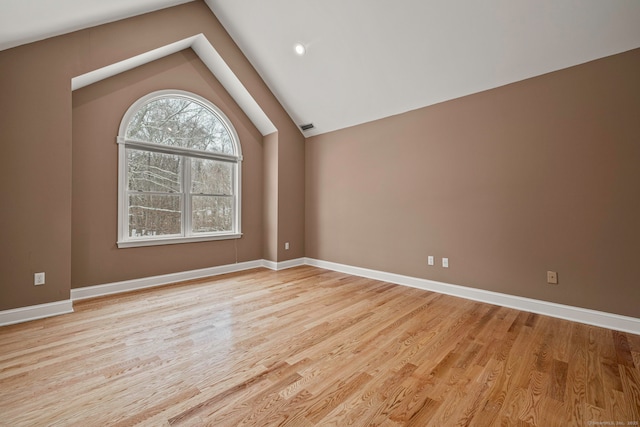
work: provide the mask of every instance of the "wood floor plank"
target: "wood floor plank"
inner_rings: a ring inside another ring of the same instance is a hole
[[[616,422],[632,425],[640,420],[640,336],[604,329],[316,268],[305,266],[275,272],[258,269],[77,302],[71,314],[0,328],[0,426],[234,426],[453,426],[580,426]]]
[[[588,327],[581,324],[574,324],[570,344],[571,350],[570,363],[568,367],[567,378],[567,397],[565,401],[567,405],[567,417],[566,422],[570,425],[584,425],[586,422],[586,416],[587,364],[588,336]]]

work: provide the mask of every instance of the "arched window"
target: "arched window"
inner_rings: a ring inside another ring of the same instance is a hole
[[[184,91],[168,90],[152,93],[136,101],[123,116],[117,140],[119,147],[119,170],[118,247],[142,246],[234,238],[240,238],[240,184],[242,155],[237,135],[231,123],[219,109],[202,97]]]

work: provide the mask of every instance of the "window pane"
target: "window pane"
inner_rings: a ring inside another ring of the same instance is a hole
[[[192,196],[192,225],[193,233],[202,233],[226,231],[231,231],[233,226],[233,197],[207,196]]]
[[[194,149],[231,155],[235,155],[233,142],[226,128],[218,117],[209,109],[199,103],[187,98],[169,96],[154,100],[143,105],[131,120],[127,128],[126,137],[147,142]]]
[[[233,170],[234,164],[226,162],[193,158],[191,163],[192,165],[192,187],[191,192],[198,194],[221,195],[233,195]]]
[[[128,189],[136,191],[165,192],[181,192],[180,177],[180,169],[181,157],[176,155],[172,155],[132,149],[127,149],[128,163]]]
[[[129,196],[129,237],[143,237],[169,235],[181,233],[181,196],[177,195],[155,195],[138,194]]]

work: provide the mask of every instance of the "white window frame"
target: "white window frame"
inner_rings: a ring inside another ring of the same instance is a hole
[[[221,110],[205,98],[192,93],[180,90],[162,90],[145,95],[132,104],[124,115],[120,125],[117,138],[118,150],[118,237],[117,244],[118,248],[123,248],[233,239],[241,238],[241,180],[242,172],[241,167],[243,158],[239,138],[231,122]],[[127,148],[178,155],[182,157],[182,192],[180,193],[182,201],[181,228],[181,235],[146,236],[135,238],[129,236],[129,228],[128,167]],[[236,154],[232,156],[223,154],[158,144],[126,138],[126,130],[132,118],[143,105],[156,99],[170,97],[184,98],[202,105],[213,113],[225,127],[231,138]],[[192,233],[191,226],[191,191],[189,183],[190,163],[190,158],[200,158],[235,163],[233,180],[234,202],[234,210],[232,230],[228,232],[202,233]]]

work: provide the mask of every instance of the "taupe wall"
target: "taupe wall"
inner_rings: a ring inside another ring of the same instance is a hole
[[[77,178],[72,182],[72,173],[90,174],[75,162],[75,156],[83,155],[81,142],[73,140],[72,121],[79,121],[88,102],[79,95],[72,99],[71,78],[200,33],[208,39],[265,112],[277,129],[276,155],[294,161],[277,163],[278,172],[261,178],[273,181],[268,184],[278,189],[277,205],[289,205],[292,215],[304,218],[304,186],[292,187],[282,178],[304,181],[304,138],[279,103],[206,5],[201,0],[175,7],[18,47],[0,52],[0,140],[3,146],[0,161],[2,196],[0,254],[0,310],[69,299],[71,286],[86,286],[95,282],[141,275],[145,276],[229,263],[236,259],[234,242],[228,241],[175,246],[183,250],[180,263],[175,260],[175,252],[169,246],[148,251],[106,248],[107,235],[114,233],[115,206],[110,224],[89,224],[83,200],[72,200],[72,196],[86,197],[88,190]],[[250,242],[237,242],[238,260],[262,257],[261,248],[269,243],[274,248],[282,248],[285,237],[295,250],[275,254],[276,262],[302,256],[304,248],[304,219],[289,223],[277,219],[276,235],[267,235],[273,242],[261,242],[262,224],[269,219],[260,212],[261,224],[256,224],[255,211],[249,211],[245,230],[251,233]],[[175,65],[184,69],[193,81],[185,82],[183,87],[208,91],[228,100],[228,96],[217,91],[210,79],[202,76],[202,67],[190,60]],[[261,211],[263,184],[260,188],[249,187],[243,197],[257,197],[252,205]],[[128,79],[134,79],[135,72],[101,87],[107,93],[111,84],[119,91]],[[33,287],[33,272],[46,271],[46,286]],[[163,82],[164,75],[140,82],[141,87],[155,87]],[[255,131],[244,125],[245,118],[239,118],[239,130],[255,137]],[[250,161],[264,169],[260,156],[256,154]],[[139,267],[124,266],[130,254]],[[101,175],[103,189],[108,186],[109,175]],[[81,126],[75,128],[77,137],[84,137]],[[117,102],[132,94],[118,93]],[[106,123],[100,123],[101,132],[109,132]],[[76,105],[76,115],[72,114],[73,100]],[[113,190],[104,196],[113,198]],[[235,106],[227,104],[232,114]],[[104,162],[114,162],[108,156]]]
[[[299,258],[305,255],[304,233],[305,227],[304,197],[305,187],[305,147],[304,138],[302,144],[285,143],[289,141],[295,141],[296,136],[300,131],[296,128],[289,128],[279,131],[278,170],[278,234],[279,238],[277,255],[279,261]],[[285,242],[289,242],[289,250],[285,250]]]
[[[640,77],[640,50],[633,51],[419,110],[308,139],[306,145],[306,253],[308,257],[587,308],[640,317]],[[546,270],[559,272],[559,286],[546,285]],[[427,266],[427,255],[436,255],[438,266]],[[440,257],[449,257],[450,268],[441,268]]]
[[[262,136],[251,122],[192,50],[189,49],[73,92],[72,209],[72,288],[113,282],[179,271],[184,271],[262,258]],[[139,98],[154,91],[168,88],[185,90],[205,97],[221,109],[234,125],[239,136],[244,160],[242,167],[242,239],[233,240],[122,249],[117,249],[117,191],[118,149],[115,139],[124,112]]]
[[[66,67],[62,65],[49,69],[48,64],[59,64],[57,45],[54,41],[47,46],[38,44],[0,52],[0,142],[2,146],[0,157],[0,193],[2,197],[0,213],[0,309],[8,309],[68,299],[70,291],[71,216],[71,92]],[[47,286],[33,287],[33,273],[45,271]]]
[[[264,148],[263,154],[264,162],[263,174],[264,178],[263,199],[264,212],[263,251],[264,259],[275,262],[278,258],[278,241],[277,237],[278,233],[278,136],[276,132],[265,137],[263,142]]]
[[[70,288],[260,258],[281,261],[304,256],[639,317],[639,275],[640,161],[640,51],[634,51],[435,106],[313,138],[304,143],[303,136],[205,4],[199,1],[0,52],[0,113],[1,169],[0,310],[69,299]],[[188,244],[153,248],[115,249],[115,142],[105,140],[123,113],[105,108],[107,103],[126,105],[146,91],[169,84],[216,99],[238,128],[247,160],[243,193],[246,240]],[[279,130],[263,139],[189,50],[72,94],[71,78],[199,33],[204,33]],[[450,257],[450,269],[426,266],[426,256]],[[559,271],[560,285],[545,285],[545,270]],[[46,286],[33,287],[33,272],[46,271]],[[109,146],[103,146],[89,135],[94,129]],[[95,198],[94,185],[104,189],[104,198]]]

